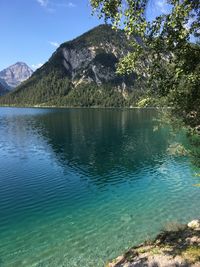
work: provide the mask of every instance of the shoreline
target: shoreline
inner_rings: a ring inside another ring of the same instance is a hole
[[[185,267],[200,267],[200,220],[194,220],[185,225],[175,224],[171,226],[171,229],[162,231],[153,241],[147,241],[137,246],[132,247],[122,255],[108,263],[105,267],[178,267],[176,266]]]
[[[158,110],[163,109],[167,110],[172,108],[168,107],[149,107],[151,106],[145,107],[136,107],[138,106],[130,107],[108,107],[96,106],[84,107],[66,106],[48,106],[32,105],[34,106],[30,105],[17,105],[19,106],[13,105],[0,105],[0,108],[4,108],[2,107],[9,108],[35,108],[48,109],[52,108],[57,109],[122,109],[126,110],[125,109],[129,110],[134,109],[132,110],[137,109],[141,110],[144,109],[154,109]]]

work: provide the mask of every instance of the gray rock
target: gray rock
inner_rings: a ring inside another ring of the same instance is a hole
[[[5,80],[0,79],[0,96],[1,96],[9,92],[9,86],[3,81]]]
[[[198,230],[200,229],[200,220],[192,220],[192,221],[188,223],[188,227],[193,229]]]
[[[33,71],[25,63],[21,62],[18,62],[13,65],[5,69],[0,72],[0,79],[4,81],[4,83],[6,83],[8,87],[7,89],[15,88],[17,86],[21,83],[26,80],[32,75]]]

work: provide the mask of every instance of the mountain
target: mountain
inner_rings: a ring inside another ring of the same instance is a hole
[[[0,99],[0,103],[4,104],[19,105],[35,105],[46,106],[50,105],[65,106],[130,106],[136,94],[136,90],[134,84],[135,76],[131,75],[121,76],[116,73],[116,65],[121,57],[127,54],[130,50],[129,43],[123,30],[114,31],[110,25],[100,25],[77,38],[71,41],[63,43],[53,54],[49,60],[39,69],[35,71],[31,77],[20,85],[12,92]]]
[[[33,72],[25,63],[21,62],[18,62],[13,65],[1,71],[0,72],[0,78],[5,81],[10,88],[14,88],[16,87],[31,76]]]
[[[0,96],[1,96],[9,92],[9,88],[8,85],[3,81],[5,80],[0,79]]]

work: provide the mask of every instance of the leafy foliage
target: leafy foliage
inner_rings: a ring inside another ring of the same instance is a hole
[[[196,122],[192,125],[200,123],[199,86],[200,81],[199,68],[200,48],[198,44],[190,44],[190,37],[193,36],[199,39],[200,33],[200,2],[187,0],[167,0],[171,7],[171,11],[167,14],[163,14],[157,17],[151,22],[147,21],[145,15],[145,11],[147,7],[148,0],[91,0],[91,4],[100,17],[104,16],[106,20],[110,20],[115,28],[119,27],[124,29],[128,36],[137,35],[141,41],[140,45],[133,37],[131,40],[133,50],[126,56],[122,59],[118,66],[118,73],[135,72],[139,76],[146,77],[146,86],[150,89],[149,94],[155,98],[165,97],[167,105],[173,107],[176,115],[182,116],[185,122],[190,124],[190,120],[188,120],[188,113],[192,111],[196,111]]]

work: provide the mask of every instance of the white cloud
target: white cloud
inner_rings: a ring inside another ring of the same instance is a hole
[[[157,9],[163,13],[166,13],[167,11],[167,4],[166,0],[156,0],[155,4]]]
[[[51,2],[51,4],[52,6],[60,8],[61,7],[68,8],[72,8],[77,7],[75,6],[77,5],[72,2],[55,2],[57,3],[53,2],[55,3]]]
[[[31,66],[33,70],[35,70],[39,68],[43,65],[43,63],[40,63],[36,64],[32,64]]]
[[[186,29],[189,30],[191,28],[193,21],[194,23],[195,18],[190,18],[187,23],[188,24],[185,24]]]
[[[63,7],[66,8],[72,8],[76,7],[76,3],[75,5],[72,1],[70,2],[64,1],[66,2],[59,2],[61,1],[54,2],[51,0],[52,1],[48,0],[36,0],[40,5],[41,6],[45,8],[49,11],[55,11],[55,8]]]
[[[48,4],[48,0],[35,0],[43,7],[47,7]]]
[[[49,45],[50,44],[55,47],[58,48],[59,47],[59,43],[57,42],[49,41]]]
[[[68,5],[68,7],[73,8],[77,6],[73,3],[73,2],[69,2]]]

